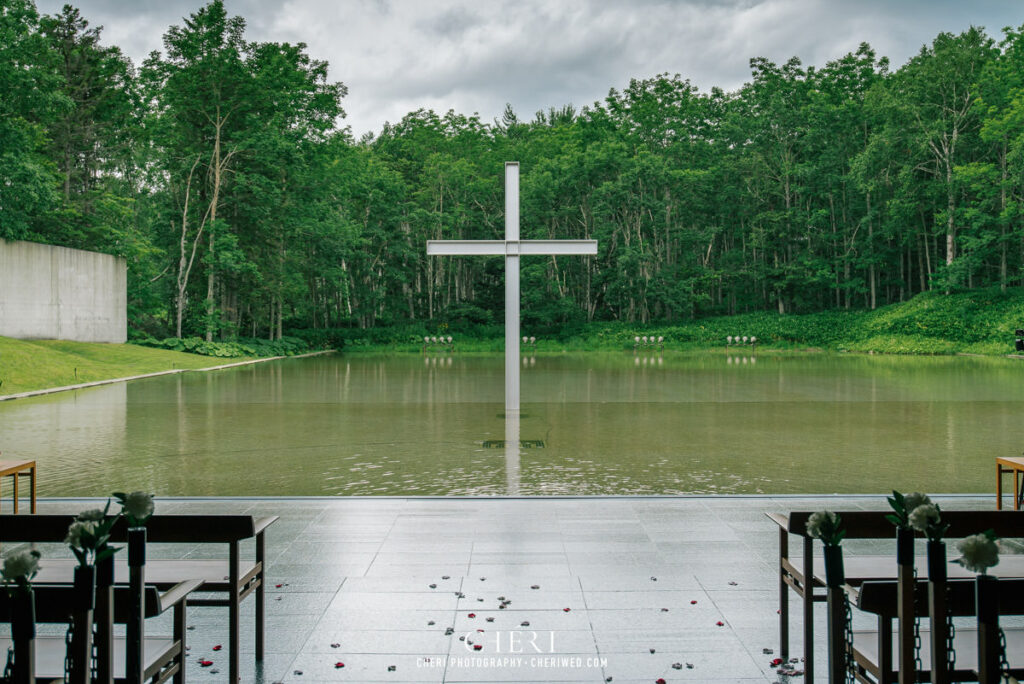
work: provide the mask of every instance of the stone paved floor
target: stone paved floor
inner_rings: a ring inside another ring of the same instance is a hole
[[[884,497],[755,498],[739,497],[488,499],[375,498],[182,499],[158,501],[158,512],[276,514],[281,519],[268,530],[267,655],[261,669],[252,660],[252,600],[243,603],[243,682],[261,684],[276,682],[614,682],[618,684],[665,682],[780,682],[764,649],[778,650],[777,528],[763,514],[774,511],[885,508]],[[191,608],[189,682],[227,682],[226,655],[211,648],[227,641],[225,609]],[[210,548],[170,546],[151,549],[151,557],[203,557]],[[945,508],[993,508],[992,496],[942,501]],[[40,512],[77,511],[93,502],[41,501]],[[799,616],[792,617],[793,655],[801,656]],[[847,543],[847,553],[879,552],[879,544]],[[824,664],[824,617],[822,613],[816,652]],[[199,668],[200,656],[214,660],[214,667]],[[475,651],[459,638],[466,635],[482,649]],[[499,596],[512,602],[501,610]]]

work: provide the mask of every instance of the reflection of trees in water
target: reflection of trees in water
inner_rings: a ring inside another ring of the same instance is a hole
[[[526,402],[516,441],[508,442],[501,407],[502,356],[454,354],[428,366],[420,355],[384,357],[351,355],[284,362],[215,373],[177,375],[0,405],[6,452],[39,461],[43,496],[105,494],[88,488],[118,481],[166,495],[350,494],[634,494],[798,492],[818,491],[879,492],[892,488],[989,491],[991,454],[1014,454],[1024,391],[1014,360],[962,358],[911,358],[853,355],[758,353],[757,364],[730,363],[726,354],[685,355],[665,352],[660,365],[636,365],[631,349],[620,354],[538,354],[523,375]]]

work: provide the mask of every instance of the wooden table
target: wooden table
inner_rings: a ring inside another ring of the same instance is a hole
[[[1012,472],[1014,481],[1013,506],[1015,510],[1020,510],[1024,493],[1021,488],[1020,474],[1024,471],[1024,457],[996,457],[997,477],[997,510],[1002,510],[1002,476],[1006,473]]]
[[[19,506],[19,477],[26,476],[30,477],[30,505],[31,513],[36,514],[36,462],[32,460],[12,461],[0,461],[0,483],[4,476],[11,476],[13,480],[13,511],[17,515]]]

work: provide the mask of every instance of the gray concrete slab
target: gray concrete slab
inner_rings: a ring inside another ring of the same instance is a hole
[[[247,684],[345,682],[647,682],[780,682],[770,663],[778,646],[777,531],[763,513],[797,510],[884,509],[884,497],[815,497],[728,497],[513,499],[433,499],[429,498],[177,499],[158,501],[158,512],[278,514],[282,519],[268,533],[267,659],[255,664],[251,638],[243,638],[243,681]],[[226,655],[212,648],[227,641],[226,610],[195,606],[190,609],[190,682],[227,683]],[[203,558],[217,553],[203,546],[153,545],[149,556]],[[945,509],[993,508],[992,496],[939,499]],[[96,505],[96,501],[40,501],[40,512],[73,512]],[[847,553],[877,553],[892,550],[886,543],[849,543]],[[800,618],[795,609],[791,620],[792,656],[801,657]],[[252,634],[253,601],[245,601],[241,615],[244,636]],[[818,663],[824,663],[824,612],[818,605]],[[43,547],[44,555],[67,555],[63,548]],[[214,661],[213,667],[199,667],[201,657]]]

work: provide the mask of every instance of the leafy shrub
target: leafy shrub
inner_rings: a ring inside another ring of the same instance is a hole
[[[140,345],[221,358],[287,356],[304,353],[310,349],[308,343],[301,338],[286,336],[274,341],[255,339],[240,339],[232,341],[216,341],[208,342],[199,337],[156,339],[149,337],[134,341]]]

